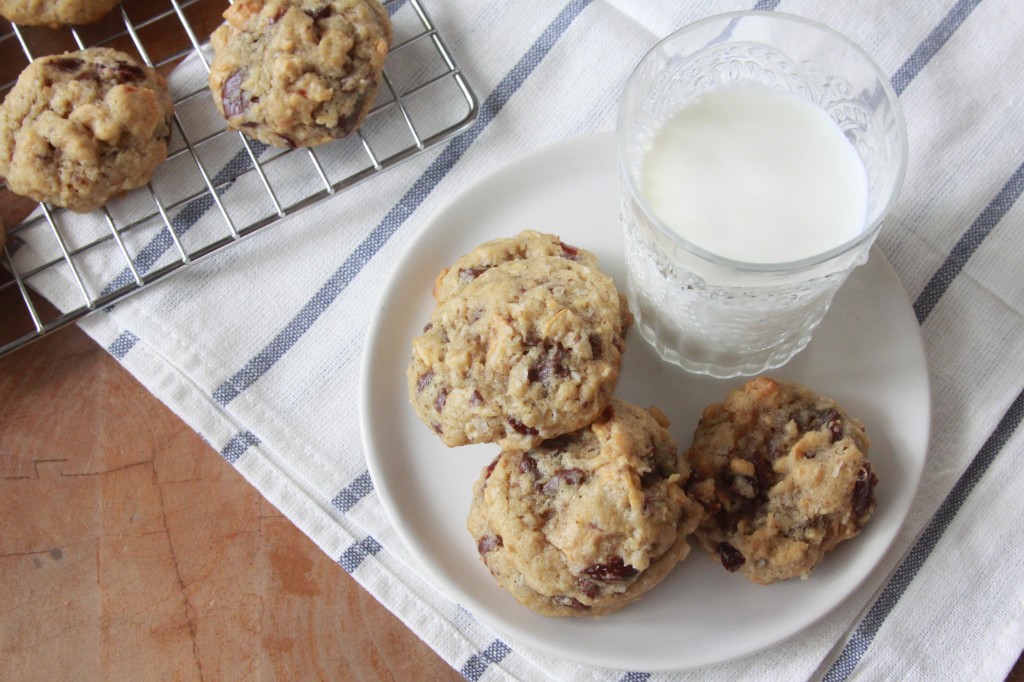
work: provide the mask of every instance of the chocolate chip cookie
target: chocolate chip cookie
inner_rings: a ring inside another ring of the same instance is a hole
[[[589,251],[566,244],[557,235],[540,233],[530,230],[525,230],[513,237],[494,239],[483,244],[457,259],[451,266],[440,273],[435,282],[433,291],[436,301],[442,302],[463,289],[466,285],[488,269],[506,262],[542,256],[558,256],[575,261],[592,268],[597,268],[597,258]]]
[[[543,443],[525,452],[505,450],[483,472],[473,488],[473,500],[467,526],[483,562],[500,584],[520,602],[540,614],[556,616],[603,615],[631,603],[658,584],[690,551],[685,539],[699,521],[703,510],[682,490],[690,471],[666,428],[669,422],[657,408],[646,410],[615,398],[594,423],[573,433]]]
[[[860,533],[875,509],[874,487],[878,481],[867,455],[870,443],[860,422],[852,418],[834,401],[799,385],[758,377],[728,395],[725,401],[706,407],[686,458],[696,472],[688,491],[707,508],[707,514],[695,534],[699,544],[717,558],[728,571],[742,573],[754,582],[766,584],[795,577],[806,578],[829,550]]]
[[[92,23],[105,15],[118,4],[118,0],[0,0],[0,15],[12,22],[24,25],[45,25],[55,28],[66,23],[74,25]]]
[[[509,449],[526,449],[589,424],[607,407],[617,381],[624,345],[620,297],[611,279],[598,270],[560,256],[543,256],[506,262],[482,272],[457,293],[437,305],[423,333],[412,341],[412,357],[407,373],[410,399],[418,415],[450,446],[494,441]]]
[[[128,55],[108,48],[91,48],[83,51],[43,57],[35,60],[24,70],[0,107],[0,172],[15,193],[83,213],[102,206],[113,195],[145,184],[167,154],[173,107],[164,79],[152,69],[139,64]]]
[[[318,145],[348,135],[360,125],[374,102],[392,36],[391,19],[377,0],[239,0],[223,13],[226,21],[211,35],[211,43],[215,50],[209,81],[215,104],[230,127],[271,145],[293,147]]]

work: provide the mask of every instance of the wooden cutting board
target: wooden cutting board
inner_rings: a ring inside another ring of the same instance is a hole
[[[81,331],[72,326],[0,359],[0,585],[5,597],[0,616],[0,675],[23,679],[126,679],[224,680],[228,679],[455,680],[462,678],[273,507],[223,459]],[[0,309],[0,326],[12,311]]]

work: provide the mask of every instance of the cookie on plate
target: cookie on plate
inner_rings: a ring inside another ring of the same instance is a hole
[[[0,0],[0,15],[12,22],[24,25],[43,25],[55,28],[67,24],[76,25],[92,23],[105,15],[117,5],[119,0]]]
[[[393,34],[389,16],[377,0],[238,0],[224,12],[225,22],[210,36],[215,52],[208,81],[216,106],[231,128],[274,146],[297,147],[317,145],[348,135],[361,124],[372,105],[382,78],[383,67]]]
[[[413,340],[411,361],[407,373],[410,399],[418,415],[450,446],[494,441],[508,449],[527,449],[543,441],[586,426],[607,407],[617,381],[624,344],[620,298],[612,280],[598,270],[556,255],[510,261],[489,269],[436,307],[422,334]]]
[[[436,301],[442,302],[463,289],[466,285],[488,269],[506,262],[541,256],[558,256],[575,261],[592,268],[597,268],[597,258],[588,251],[563,243],[559,237],[553,234],[545,234],[530,230],[525,230],[513,237],[496,239],[486,242],[456,260],[451,266],[440,273],[435,282],[433,291]]]
[[[616,398],[593,424],[524,452],[504,450],[476,481],[467,525],[481,558],[497,581],[521,603],[540,614],[556,616],[603,615],[631,603],[662,581],[690,549],[685,539],[699,521],[703,509],[683,492],[690,470],[667,429],[668,421],[656,407],[646,410]]]
[[[102,206],[112,195],[144,185],[167,154],[173,107],[164,79],[153,69],[140,65],[128,55],[108,48],[94,48],[36,59],[22,73],[0,108],[0,172],[14,193],[84,213]]]
[[[756,583],[767,584],[799,576],[805,579],[831,548],[859,533],[875,509],[874,487],[878,481],[868,458],[869,441],[860,422],[850,417],[836,402],[801,385],[757,377],[705,410],[686,458],[695,471],[707,478],[700,484],[691,484],[690,492],[706,506],[708,512],[696,533],[697,541],[730,571],[741,573]]]

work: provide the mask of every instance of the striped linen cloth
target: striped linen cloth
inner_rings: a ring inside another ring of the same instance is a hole
[[[427,2],[428,9],[482,100],[481,114],[472,127],[437,149],[413,159],[82,323],[82,327],[204,438],[280,510],[469,680],[1003,679],[1024,646],[1024,553],[1020,552],[1024,398],[1024,204],[1017,201],[1024,189],[1024,4],[1019,0],[826,3],[813,0],[558,0],[551,2]],[[924,336],[933,396],[932,442],[923,479],[907,522],[879,567],[849,599],[807,631],[754,656],[712,667],[673,674],[598,669],[551,657],[510,642],[442,595],[426,580],[384,516],[361,450],[356,398],[363,344],[382,281],[425,221],[470,182],[520,154],[575,136],[613,129],[619,92],[634,65],[655,42],[678,27],[717,12],[756,8],[806,16],[830,25],[862,45],[890,75],[909,122],[910,164],[901,198],[878,243],[909,293]],[[178,218],[187,227],[218,219],[208,205],[197,205]]]

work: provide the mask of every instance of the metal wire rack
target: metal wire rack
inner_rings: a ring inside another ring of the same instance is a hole
[[[359,130],[347,138],[314,148],[275,149],[227,129],[215,110],[206,83],[209,54],[204,44],[228,2],[221,0],[211,14],[209,0],[125,0],[98,25],[54,30],[14,26],[0,37],[0,61],[26,63],[43,54],[103,45],[131,53],[169,76],[175,108],[170,154],[147,185],[116,199],[84,218],[65,210],[22,200],[0,185],[0,200],[5,218],[19,207],[30,216],[9,227],[0,265],[0,306],[23,306],[25,314],[5,315],[0,335],[0,356],[121,300],[218,251],[435,146],[469,126],[478,114],[478,101],[442,37],[419,0],[381,0],[392,17],[394,37],[377,100]],[[230,187],[244,183],[260,189],[261,203],[246,199],[245,206],[234,206]],[[187,67],[199,76],[176,86],[175,76]],[[56,309],[39,291],[51,297],[56,286],[61,300]],[[192,230],[196,215],[206,216],[203,230]],[[4,96],[16,80],[0,85]],[[72,224],[85,219],[89,227]]]

